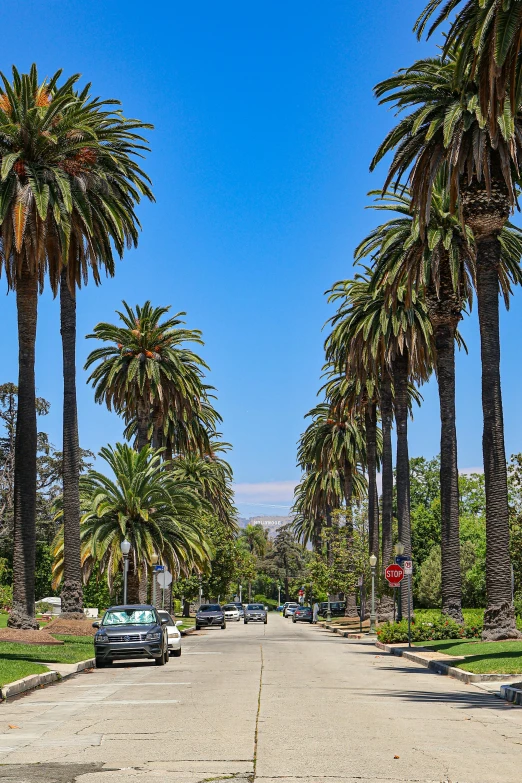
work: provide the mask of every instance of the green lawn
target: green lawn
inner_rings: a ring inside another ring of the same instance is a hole
[[[453,664],[457,667],[475,673],[522,674],[522,642],[515,641],[487,642],[468,640],[464,641],[458,640],[442,640],[415,643],[415,646],[424,647],[454,656],[472,656]]]
[[[40,674],[49,671],[47,667],[23,660],[2,660],[0,662],[0,687],[33,674]]]
[[[181,620],[183,624],[179,627],[183,630],[185,629],[194,627],[195,623],[195,618],[189,618],[179,617],[175,619],[177,621]]]
[[[5,661],[23,661],[51,663],[73,663],[94,657],[93,637],[55,636],[65,642],[63,646],[27,645],[16,643],[0,642],[0,672]]]

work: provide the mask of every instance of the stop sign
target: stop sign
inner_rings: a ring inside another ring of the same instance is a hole
[[[401,566],[396,564],[391,565],[387,566],[384,572],[385,577],[389,584],[393,587],[397,587],[403,579],[404,575],[404,571]]]

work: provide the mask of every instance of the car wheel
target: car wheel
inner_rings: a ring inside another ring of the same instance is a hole
[[[295,623],[296,623],[296,619],[294,618],[292,618],[292,622]]]
[[[244,624],[248,624],[248,620],[245,619],[244,622]]]
[[[170,653],[168,645],[168,643],[165,648],[165,663],[169,663]]]
[[[224,630],[226,629],[226,623],[224,623],[221,625],[221,629]]]
[[[267,624],[267,619],[265,619],[264,622],[264,624]]]
[[[96,659],[95,657],[95,662],[96,668],[98,668],[100,669],[105,667],[105,661],[102,659],[97,657]]]
[[[195,630],[198,631],[202,628],[197,624],[195,626]]]
[[[181,648],[174,650],[172,652],[173,657],[180,657],[181,655]]]
[[[165,665],[166,661],[165,660],[165,652],[163,651],[161,655],[157,658],[155,659],[155,663],[157,666],[161,666]]]

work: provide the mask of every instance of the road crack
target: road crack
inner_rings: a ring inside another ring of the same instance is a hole
[[[263,646],[261,643],[260,648],[261,661],[260,672],[257,709],[255,726],[254,743],[253,768],[253,774],[252,781],[255,781],[256,777],[257,756],[259,727],[259,720],[261,704],[262,685],[263,681],[264,663],[264,657]]]

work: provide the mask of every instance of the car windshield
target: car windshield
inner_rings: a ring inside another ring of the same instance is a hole
[[[202,612],[216,612],[221,611],[221,607],[218,605],[201,605],[199,611]]]
[[[175,623],[173,619],[170,615],[170,614],[166,612],[160,611],[159,613],[161,620],[166,620],[168,621],[164,624],[168,627],[175,627]]]
[[[247,607],[248,610],[264,610],[264,605],[262,604],[249,604]]]
[[[229,611],[237,611],[237,607],[234,605],[225,605],[223,608],[224,610]]]
[[[134,625],[149,625],[157,623],[155,614],[152,610],[144,609],[127,609],[125,610],[119,610],[107,611],[103,619],[102,625],[107,626]]]

